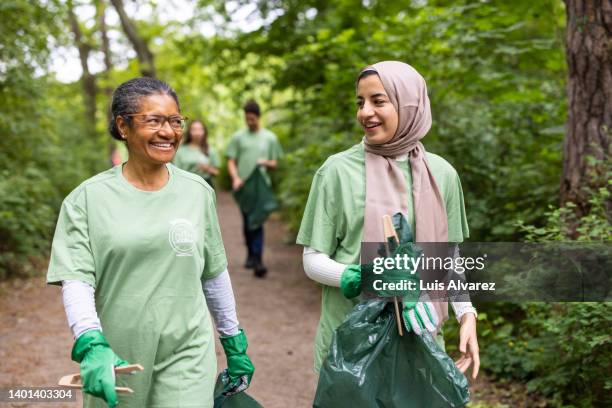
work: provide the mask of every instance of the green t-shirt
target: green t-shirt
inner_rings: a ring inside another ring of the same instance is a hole
[[[195,148],[189,145],[181,145],[177,151],[173,160],[174,165],[179,168],[199,175],[208,181],[212,178],[212,174],[200,170],[198,166],[199,164],[208,165],[219,168],[220,164],[218,156],[215,150],[211,147],[209,147],[208,156],[199,148]]]
[[[118,376],[118,381],[131,387],[136,392],[121,406],[148,406],[179,401],[201,404],[212,399],[216,370],[213,331],[200,280],[213,278],[226,269],[227,262],[217,217],[214,191],[202,178],[168,164],[169,181],[161,190],[150,192],[137,189],[124,178],[121,166],[116,166],[85,181],[67,196],[62,205],[53,241],[47,282],[57,284],[64,280],[79,280],[94,286],[96,307],[104,333],[114,351],[129,362],[142,364],[146,371],[135,376]]]
[[[283,150],[275,134],[268,130],[263,128],[254,133],[247,128],[236,132],[231,138],[226,151],[226,157],[237,160],[238,175],[242,180],[246,180],[257,166],[257,161],[261,159],[270,160],[277,160],[283,156]],[[269,183],[269,178],[264,168],[264,175]]]
[[[354,264],[359,263],[364,220],[365,202],[365,152],[362,142],[344,151],[329,157],[317,172],[314,177],[297,239],[298,244],[309,247],[326,254],[336,261],[345,264]],[[434,154],[427,152],[427,160],[446,205],[449,234],[449,242],[462,242],[469,234],[461,185],[457,172],[446,160]],[[322,285],[322,297],[321,314],[315,344],[315,369],[318,371],[327,355],[333,332],[342,322],[347,314],[358,301],[345,299],[337,287]],[[407,191],[412,191],[412,179],[409,160],[396,162],[406,177]],[[408,221],[414,230],[415,224],[412,194],[408,194]]]

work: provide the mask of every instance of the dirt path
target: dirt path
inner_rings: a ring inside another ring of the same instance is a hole
[[[228,252],[229,268],[238,306],[239,321],[248,333],[250,354],[256,368],[254,381],[249,393],[267,408],[307,407],[311,406],[317,379],[313,371],[313,346],[320,305],[319,289],[304,275],[301,262],[301,248],[284,242],[286,235],[283,224],[273,219],[266,224],[264,259],[269,271],[265,279],[255,279],[251,270],[244,269],[242,265],[246,257],[246,248],[243,243],[241,215],[230,195],[221,193],[217,198],[223,238]],[[222,350],[217,347],[218,367],[226,367]]]
[[[256,279],[251,272],[242,267],[246,254],[242,236],[240,214],[230,195],[221,192],[218,196],[218,211],[229,262],[229,268],[237,301],[239,319],[249,336],[249,352],[256,368],[254,381],[249,393],[267,408],[307,407],[311,404],[316,384],[316,378],[312,369],[312,350],[319,308],[319,292],[314,284],[306,278],[301,267],[301,249],[284,243],[285,231],[281,222],[272,220],[265,225],[266,243],[264,258],[269,270],[267,279]],[[53,386],[62,374],[78,371],[78,366],[69,357],[72,341],[62,307],[59,287],[46,287],[43,277],[28,280],[7,282],[0,285],[0,388],[11,386]],[[13,405],[15,406],[68,407],[80,406],[80,400],[74,403],[55,404],[49,403]],[[226,366],[222,350],[218,344],[217,353],[219,371]],[[1,407],[12,405],[0,402]]]
[[[218,196],[218,211],[229,262],[229,268],[238,305],[239,320],[248,334],[250,355],[256,368],[255,379],[249,391],[265,408],[303,408],[311,406],[317,379],[312,368],[313,343],[320,306],[319,289],[304,275],[301,264],[301,248],[283,241],[287,235],[282,223],[274,218],[265,225],[266,244],[264,259],[270,271],[265,279],[256,279],[251,272],[242,267],[246,254],[242,236],[240,214],[230,195],[222,192]],[[78,372],[78,365],[70,360],[72,340],[64,315],[59,288],[45,286],[43,276],[33,279],[0,283],[0,389],[12,386],[53,386],[62,374]],[[529,399],[518,398],[515,388],[493,384],[484,377],[472,388],[474,407],[488,407],[529,406]],[[49,403],[11,405],[0,401],[0,407],[76,407],[81,405],[80,394],[77,402],[57,404]],[[218,370],[225,368],[225,360],[221,347],[217,345]]]

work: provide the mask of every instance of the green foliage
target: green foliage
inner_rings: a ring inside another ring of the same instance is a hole
[[[194,17],[185,23],[161,24],[162,2],[149,3],[155,15],[147,20],[133,16],[141,35],[148,40],[155,54],[158,76],[178,90],[184,115],[206,121],[212,143],[223,157],[223,149],[231,134],[244,125],[240,106],[252,96],[262,104],[265,125],[278,133],[287,155],[272,176],[292,231],[298,230],[314,172],[329,156],[359,142],[362,133],[355,120],[355,78],[362,67],[387,58],[409,62],[426,77],[433,113],[433,127],[423,142],[428,150],[447,158],[461,175],[472,239],[483,240],[566,241],[574,228],[580,241],[610,241],[612,232],[608,215],[611,184],[602,184],[589,193],[589,214],[577,220],[572,203],[556,209],[566,107],[565,86],[566,68],[563,47],[564,11],[562,1],[441,0],[419,1],[304,0],[202,1]],[[0,2],[0,60],[0,278],[34,272],[30,262],[47,255],[60,202],[78,183],[106,167],[108,95],[98,92],[97,139],[84,139],[83,106],[80,84],[58,84],[46,75],[50,48],[69,42],[64,3],[56,0],[41,2],[9,0]],[[525,381],[531,391],[548,396],[552,405],[603,406],[612,387],[608,373],[610,365],[609,304],[478,304],[482,367],[498,377]],[[233,14],[229,4],[256,6],[254,15],[263,21],[262,27],[248,33],[217,21],[218,12],[230,22]],[[97,79],[100,91],[114,86],[140,74],[134,59]],[[456,354],[457,323],[451,320],[445,328],[448,350]],[[96,23],[82,20],[87,42],[96,48]],[[203,37],[197,28],[205,20],[213,21],[219,36]],[[224,162],[217,186],[230,187]],[[595,176],[609,183],[611,173],[607,169]]]
[[[326,157],[342,149],[346,143],[344,135],[339,133],[320,143],[307,145],[303,148],[297,149],[282,160],[278,172],[274,173],[273,180],[280,178],[279,193],[279,198],[283,204],[283,210],[290,228],[295,232],[299,228],[305,204],[304,200],[308,195],[315,172],[323,163]]]
[[[330,2],[259,1],[259,12],[263,17],[276,13],[281,15],[257,31],[245,34],[236,33],[243,55],[257,54],[262,66],[272,57],[282,57],[282,63],[271,66],[275,90],[291,90],[291,99],[280,100],[276,108],[284,113],[276,124],[287,129],[286,147],[290,154],[287,160],[302,169],[315,167],[329,155],[359,142],[361,134],[355,119],[354,94],[356,73],[368,64],[385,59],[397,59],[413,64],[427,79],[434,119],[432,129],[423,142],[428,150],[443,156],[456,167],[462,179],[471,233],[473,240],[506,240],[518,238],[517,217],[529,223],[541,222],[548,204],[553,204],[557,195],[566,107],[564,81],[566,73],[561,32],[564,23],[562,3],[558,1],[530,2],[482,2],[460,1],[409,2],[377,1],[364,4],[360,1],[343,0]],[[292,180],[281,187],[286,216],[291,220],[301,217],[308,193],[304,187],[313,175],[300,171],[301,175],[286,175]],[[320,145],[312,155],[312,144]],[[330,138],[343,143],[326,143]]]
[[[48,195],[53,192],[52,186],[44,172],[34,167],[27,167],[24,171],[14,174],[8,170],[4,170],[0,175],[0,278],[4,277],[8,270],[27,272],[29,268],[26,257],[39,255],[43,254],[48,245],[55,215],[55,209],[49,204]]]
[[[518,379],[526,383],[528,391],[546,396],[551,406],[559,407],[570,406],[588,407],[595,406],[608,406],[611,402],[609,397],[612,384],[608,374],[609,368],[612,364],[612,337],[609,330],[610,315],[612,311],[612,304],[605,303],[531,303],[519,305],[496,305],[482,306],[479,310],[491,310],[492,314],[481,312],[479,316],[479,340],[483,367],[498,377]]]
[[[577,224],[578,241],[612,241],[612,229],[606,211],[606,204],[611,200],[610,188],[601,187],[589,198],[590,212],[585,216],[579,219],[577,217],[574,210],[577,206],[571,202],[559,208],[555,208],[549,205],[549,211],[545,213],[546,219],[546,225],[542,227],[537,227],[533,225],[525,225],[521,220],[517,224],[523,233],[525,233],[525,239],[532,242],[545,241],[566,241],[572,232],[571,226]],[[612,186],[612,179],[609,184]]]
[[[519,379],[527,383],[528,390],[548,397],[551,406],[576,406],[580,407],[609,406],[612,384],[608,374],[612,361],[612,336],[609,329],[612,312],[612,304],[608,302],[596,303],[545,303],[507,304],[486,304],[479,307],[479,333],[483,366],[498,377]],[[595,191],[585,190],[590,196],[590,212],[578,220],[574,212],[575,204],[569,203],[560,208],[551,208],[546,214],[544,225],[539,227],[518,222],[519,227],[526,235],[527,242],[569,242],[572,231],[570,226],[575,226],[579,234],[577,240],[583,242],[610,242],[612,229],[605,206],[610,200],[610,187],[601,187]],[[612,186],[609,175],[605,180]],[[610,174],[609,168],[603,174]]]
[[[576,214],[576,203],[570,202],[559,208],[549,207],[549,211],[545,213],[546,221],[543,226],[526,225],[522,220],[517,221],[517,226],[525,235],[525,240],[529,242],[554,241],[566,241],[572,237],[574,226],[577,234],[576,241],[587,242],[597,241],[606,242],[612,241],[612,222],[608,209],[611,201],[612,179],[612,164],[608,162],[599,162],[590,159],[592,171],[588,178],[594,181],[590,184],[595,186],[602,185],[594,188],[586,186],[583,189],[583,194],[588,197],[588,213],[579,219]]]
[[[524,305],[527,312],[525,328],[522,335],[526,343],[526,347],[518,352],[524,354],[524,359],[534,367],[536,375],[528,383],[529,389],[552,396],[555,405],[574,404],[581,406],[605,406],[611,404],[610,393],[612,381],[607,374],[612,363],[612,339],[609,328],[610,316],[612,309],[611,303],[567,303],[563,304],[534,304]]]
[[[51,0],[44,5],[25,1],[7,1],[0,4],[0,12],[3,22],[1,30],[3,44],[0,48],[3,63],[0,67],[0,184],[0,279],[13,275],[25,275],[38,272],[32,268],[32,261],[45,257],[50,243],[58,210],[64,196],[81,181],[102,165],[96,153],[99,146],[95,141],[83,140],[82,112],[78,86],[58,86],[36,72],[46,69],[49,38],[61,39],[62,35],[58,27],[61,11],[60,6]]]
[[[20,110],[5,109],[1,118],[9,123],[0,123],[3,137],[0,143],[0,149],[8,154],[0,156],[0,166],[2,176],[0,180],[0,279],[10,275],[27,275],[37,271],[31,269],[31,261],[45,257],[50,245],[57,215],[63,197],[87,177],[104,168],[103,156],[99,155],[100,143],[84,137],[85,131],[81,120],[82,110],[71,111],[64,106],[66,99],[73,100],[80,90],[76,87],[70,88],[57,87],[43,79],[37,80],[31,78],[31,82],[44,82],[46,90],[41,87],[27,99],[15,101],[24,105]]]

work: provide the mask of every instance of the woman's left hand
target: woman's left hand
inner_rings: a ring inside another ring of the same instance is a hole
[[[480,365],[479,354],[479,350],[477,338],[476,322],[476,318],[474,314],[468,312],[461,317],[459,352],[461,352],[461,357],[455,363],[458,369],[463,373],[465,373],[471,365],[472,367],[472,379],[476,379],[478,374]]]
[[[225,353],[228,367],[227,372],[229,377],[231,390],[228,390],[231,394],[243,391],[249,387],[255,369],[248,355],[246,354],[248,343],[244,330],[240,329],[239,333],[235,335],[226,337],[221,336],[220,341]]]
[[[265,167],[269,169],[273,169],[276,168],[277,162],[276,160],[272,160],[260,159],[257,162],[257,164]]]

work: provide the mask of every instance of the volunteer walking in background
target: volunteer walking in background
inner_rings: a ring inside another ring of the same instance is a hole
[[[87,407],[115,406],[119,401],[122,407],[212,407],[216,372],[215,346],[209,312],[213,315],[228,362],[228,369],[234,392],[246,388],[255,370],[248,356],[246,335],[239,328],[226,257],[216,213],[215,193],[200,177],[169,165],[181,141],[185,119],[181,116],[177,95],[166,83],[150,78],[135,78],[124,83],[115,90],[112,100],[112,118],[109,128],[112,137],[126,142],[129,154],[127,161],[85,181],[67,196],[62,205],[53,241],[47,283],[61,284],[65,311],[75,340],[71,358],[79,363]],[[127,361],[144,365],[144,372],[115,378],[113,366],[126,365]],[[117,396],[114,385],[132,387],[134,395]]]
[[[220,163],[218,156],[215,150],[208,142],[208,132],[207,128],[203,122],[199,120],[193,120],[189,125],[181,145],[178,149],[174,158],[173,163],[178,167],[184,170],[192,172],[201,176],[205,180],[214,188],[213,177],[218,175]]]
[[[236,132],[232,137],[227,148],[226,155],[228,159],[228,169],[232,182],[232,189],[236,192],[245,188],[245,183],[257,183],[257,178],[263,178],[265,183],[258,183],[254,190],[270,190],[272,184],[266,169],[275,169],[283,152],[275,134],[261,126],[260,121],[261,114],[259,105],[251,100],[244,105],[244,112],[247,128]],[[264,235],[263,222],[254,224],[252,218],[260,215],[261,208],[252,208],[247,212],[241,205],[241,210],[243,218],[243,233],[245,238],[248,254],[245,264],[245,268],[253,268],[256,277],[264,277],[268,271],[263,262]],[[253,191],[257,195],[267,195],[262,191]]]
[[[403,213],[416,235],[416,242],[461,242],[469,236],[460,181],[456,170],[440,156],[427,152],[420,141],[431,127],[431,115],[425,80],[415,69],[403,62],[385,61],[366,67],[357,78],[357,118],[365,133],[361,143],[328,158],[315,174],[297,240],[304,247],[303,262],[307,275],[322,285],[321,315],[316,336],[315,353],[315,369],[317,373],[327,355],[334,331],[356,304],[361,277],[360,262],[361,242],[385,242],[381,221],[384,214]],[[479,357],[476,329],[476,312],[470,302],[451,302],[456,316],[461,325],[459,349],[463,356],[455,363],[462,372],[473,366],[472,377],[476,377],[479,367]],[[448,305],[441,302],[436,304],[436,313],[427,314],[421,302],[412,307],[404,305],[403,315],[410,328],[418,334],[425,330],[436,333],[448,315]],[[438,341],[443,347],[443,339],[439,335]]]

